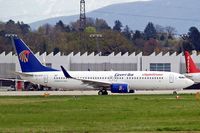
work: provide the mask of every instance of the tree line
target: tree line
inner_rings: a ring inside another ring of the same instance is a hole
[[[191,27],[187,33],[181,36],[177,36],[176,29],[170,26],[164,27],[160,25],[156,25],[151,22],[148,23],[144,29],[144,31],[130,29],[128,25],[123,25],[120,20],[116,20],[113,27],[110,27],[105,20],[99,19],[87,18],[86,23],[86,27],[84,31],[79,31],[79,26],[80,24],[78,20],[69,24],[64,24],[61,20],[57,22],[54,26],[47,24],[40,26],[37,30],[32,30],[29,25],[22,22],[16,22],[12,20],[5,22],[0,22],[0,52],[6,51],[7,52],[13,51],[11,43],[9,39],[5,38],[5,34],[16,34],[22,38],[31,48],[35,52],[48,52],[46,53],[54,52],[54,54],[60,52],[64,54],[68,54],[72,52],[76,53],[79,52],[83,53],[86,52],[90,53],[93,52],[97,53],[100,52],[104,55],[108,55],[113,52],[120,52],[124,53],[129,52],[143,52],[146,56],[154,52],[158,53],[162,51],[163,52],[171,52],[169,53],[177,52],[181,52],[184,50],[188,50],[190,51],[195,50],[200,51],[200,33],[197,27]],[[101,35],[100,37],[91,35]],[[80,36],[83,36],[81,41]]]

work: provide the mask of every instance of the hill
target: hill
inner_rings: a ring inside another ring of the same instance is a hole
[[[143,31],[148,22],[153,22],[154,24],[158,24],[162,26],[171,26],[176,28],[177,32],[178,33],[182,34],[183,33],[187,33],[189,28],[192,26],[199,26],[199,9],[200,1],[198,0],[175,0],[177,1],[171,0],[153,0],[151,1],[135,2],[120,4],[111,5],[97,10],[92,11],[87,13],[87,17],[98,18],[102,18],[106,20],[110,26],[113,26],[115,20],[120,20],[124,26],[127,25],[133,30],[141,30]],[[53,18],[39,21],[30,24],[33,29],[37,28],[42,25],[46,23],[52,24],[53,25],[60,20],[67,24],[78,19],[80,15],[74,15],[72,16],[66,16]]]

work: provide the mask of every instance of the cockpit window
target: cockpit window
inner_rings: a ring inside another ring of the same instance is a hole
[[[179,79],[184,79],[186,77],[184,76],[179,76]]]

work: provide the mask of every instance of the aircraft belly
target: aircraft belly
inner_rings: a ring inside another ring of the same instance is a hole
[[[165,86],[167,85],[163,82],[158,80],[159,81],[144,81],[146,82],[142,81],[138,82],[134,82],[132,86],[131,84],[131,90],[133,88],[134,89],[141,90],[139,89],[144,90],[154,90],[161,89],[165,89],[169,86]],[[143,82],[142,84],[140,83]]]
[[[70,81],[72,82],[68,81],[64,80],[66,81],[57,82],[53,82],[53,84],[49,84],[49,86],[51,86],[55,88],[58,88],[66,90],[77,90],[90,89],[94,89],[91,87],[86,85],[79,81]]]

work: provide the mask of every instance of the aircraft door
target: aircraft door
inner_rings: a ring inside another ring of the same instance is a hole
[[[174,83],[174,75],[170,74],[169,79],[169,83]]]
[[[44,83],[48,83],[48,75],[44,75]]]

